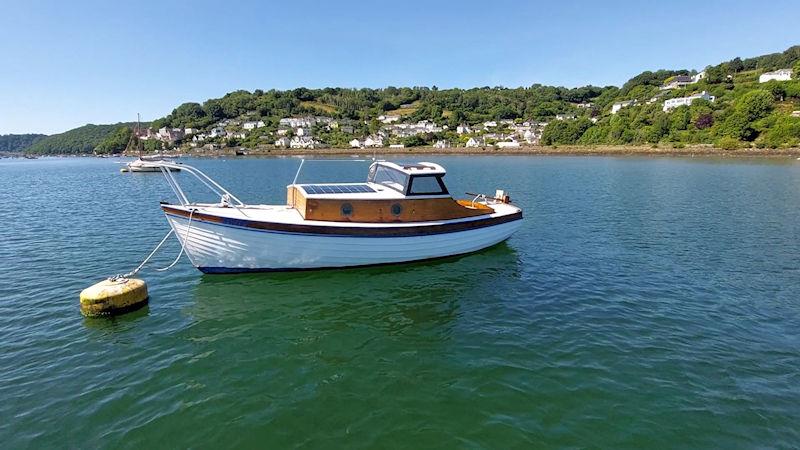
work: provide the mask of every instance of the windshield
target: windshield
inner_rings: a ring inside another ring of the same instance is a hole
[[[447,191],[442,181],[440,176],[435,176],[430,175],[426,176],[415,176],[411,177],[411,182],[408,194],[411,195],[434,195],[447,194]]]
[[[397,170],[380,165],[373,165],[370,170],[368,181],[374,183],[383,185],[403,193],[407,182],[407,175]]]

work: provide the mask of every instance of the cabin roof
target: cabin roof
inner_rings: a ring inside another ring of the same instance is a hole
[[[409,175],[443,175],[447,172],[441,165],[429,162],[421,162],[414,164],[401,164],[385,161],[379,161],[377,164],[397,170]]]

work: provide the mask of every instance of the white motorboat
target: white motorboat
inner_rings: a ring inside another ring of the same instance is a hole
[[[180,202],[175,204],[162,203],[161,208],[193,265],[204,273],[230,273],[297,270],[365,266],[426,260],[474,252],[505,241],[522,225],[522,212],[503,191],[497,191],[495,196],[476,195],[466,200],[455,200],[444,185],[445,169],[440,165],[426,162],[410,165],[376,161],[371,164],[367,181],[362,183],[302,184],[293,183],[287,186],[287,205],[253,205],[244,203],[198,169],[187,165],[163,162],[150,163],[161,169]],[[216,204],[190,202],[172,173],[172,169],[183,169],[195,176],[220,196],[221,200]]]

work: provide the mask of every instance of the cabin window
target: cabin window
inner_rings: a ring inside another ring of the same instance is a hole
[[[397,170],[380,165],[373,166],[374,170],[370,170],[370,175],[368,181],[385,186],[400,192],[404,192],[407,181],[407,175]]]
[[[408,191],[408,195],[434,195],[449,194],[440,176],[413,176],[410,181],[410,185]]]
[[[391,213],[396,216],[400,216],[402,212],[402,208],[401,204],[397,203],[396,203],[391,206]]]
[[[353,208],[351,204],[349,203],[343,203],[341,206],[341,212],[342,216],[347,217],[351,216],[353,213]]]

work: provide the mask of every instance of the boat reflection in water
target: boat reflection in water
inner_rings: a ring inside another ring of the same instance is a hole
[[[275,273],[268,277],[252,274],[203,276],[195,289],[193,304],[185,310],[203,329],[211,324],[220,330],[237,327],[236,323],[269,324],[278,334],[282,328],[295,328],[295,334],[314,323],[325,329],[341,325],[356,326],[361,323],[392,333],[408,328],[453,324],[462,309],[485,308],[489,305],[464,305],[462,299],[480,299],[488,303],[505,301],[496,297],[495,285],[514,283],[520,279],[519,256],[507,243],[502,244],[468,255],[455,256],[434,261],[413,262],[389,267],[376,267],[313,271]],[[194,331],[213,334],[213,330]]]

